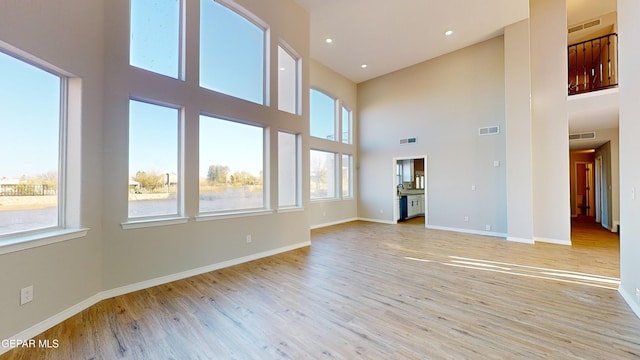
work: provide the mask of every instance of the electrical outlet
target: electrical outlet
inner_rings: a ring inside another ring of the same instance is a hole
[[[252,242],[252,238],[251,234],[247,235],[246,236],[246,243],[250,243]]]
[[[464,219],[465,222],[469,222],[469,216],[465,216]]]
[[[20,305],[23,305],[32,301],[34,293],[34,289],[33,284],[29,286],[21,289],[20,296]]]
[[[383,214],[385,212],[383,211],[385,210],[381,209],[379,210],[380,214]]]
[[[491,231],[491,225],[485,225],[485,230],[487,231]]]
[[[639,304],[640,304],[640,288],[636,288],[636,299]]]

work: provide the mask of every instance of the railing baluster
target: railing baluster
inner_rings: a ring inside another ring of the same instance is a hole
[[[602,89],[617,86],[616,70],[617,64],[617,48],[611,49],[617,45],[617,35],[615,33],[568,46],[568,68],[569,82],[568,91],[570,95],[573,94]],[[604,77],[604,70],[605,60],[607,65],[607,78]],[[580,58],[580,48],[583,51]],[[575,53],[575,60],[571,57]],[[606,53],[604,47],[604,46],[606,46]],[[575,76],[575,80],[571,79]]]

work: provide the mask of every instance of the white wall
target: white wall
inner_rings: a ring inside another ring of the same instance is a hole
[[[362,83],[358,85],[358,102],[360,113],[359,153],[360,163],[358,217],[393,223],[393,207],[396,202],[393,158],[417,158],[427,155],[427,193],[428,203],[427,216],[428,226],[484,233],[486,224],[491,226],[491,233],[503,234],[507,232],[505,149],[505,77],[503,37],[492,39],[411,67]],[[499,125],[502,133],[494,136],[478,136],[479,127]],[[418,137],[416,145],[399,145],[400,138]],[[499,161],[500,166],[494,168],[493,161]],[[469,216],[469,222],[464,221],[464,216]]]
[[[317,138],[309,137],[309,146],[305,150],[307,154],[310,148],[324,150],[353,155],[353,191],[354,197],[349,199],[310,201],[309,206],[309,225],[313,228],[352,220],[357,218],[358,174],[357,168],[358,158],[357,146],[358,142],[358,118],[357,89],[356,84],[330,69],[314,60],[311,60],[310,72],[311,78],[311,86],[339,99],[352,110],[352,145]],[[304,186],[309,186],[308,181]]]
[[[640,93],[640,69],[637,65],[637,61],[640,55],[640,4],[637,0],[618,0],[619,52],[620,80],[620,119],[619,123],[620,137],[620,219],[621,226],[620,245],[620,263],[621,285],[619,290],[636,314],[640,317],[640,301],[636,293],[640,286],[640,263],[637,258],[640,253],[640,190],[640,166],[638,166],[638,154],[640,154],[640,143],[636,140],[640,132],[640,103],[637,98]]]
[[[533,243],[533,187],[532,164],[532,126],[531,103],[531,77],[529,20],[527,19],[508,26],[504,29],[505,47],[505,70],[506,136],[507,202],[508,216],[507,239],[513,241]]]
[[[567,13],[565,0],[530,0],[531,62],[531,81],[533,133],[533,213],[534,235],[536,241],[570,244],[569,155],[567,104],[567,54],[566,45]]]
[[[69,169],[72,174],[70,188],[72,209],[69,221],[75,226],[89,228],[88,236],[48,245],[0,255],[0,339],[6,339],[92,296],[101,290],[101,198],[102,188],[101,147],[102,143],[101,132],[103,112],[103,10],[101,1],[70,0],[64,1],[33,0],[29,1],[0,1],[0,46],[9,46],[25,52],[81,79],[82,105],[80,123],[70,126],[70,157]],[[23,306],[19,306],[20,288],[34,284],[34,301]],[[0,353],[7,349],[0,348]]]

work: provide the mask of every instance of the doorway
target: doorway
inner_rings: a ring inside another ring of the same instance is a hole
[[[427,174],[427,156],[411,156],[411,157],[393,158],[393,186],[392,190],[394,204],[393,209],[394,209],[393,218],[396,224],[401,223],[420,224],[426,227],[428,223],[428,206],[427,201],[428,197]]]

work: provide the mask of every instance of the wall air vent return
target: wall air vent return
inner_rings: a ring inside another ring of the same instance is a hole
[[[490,135],[494,135],[499,134],[499,126],[496,125],[496,126],[485,127],[479,128],[479,135],[481,136]]]
[[[568,32],[569,34],[586,29],[592,27],[597,26],[601,24],[601,19],[596,19],[568,28]]]
[[[409,137],[411,138],[406,138],[400,139],[400,144],[403,145],[408,145],[417,143],[417,138],[415,137]]]
[[[596,133],[594,132],[583,132],[585,133],[581,133],[569,134],[569,139],[570,141],[579,140],[591,140],[596,138]]]
[[[579,26],[575,26],[568,29],[568,32],[569,34],[574,32],[579,31],[584,29],[584,26],[582,25],[577,25]]]
[[[601,22],[600,19],[595,19],[597,20],[590,21],[583,24],[583,28],[586,29],[595,26],[600,25]]]

